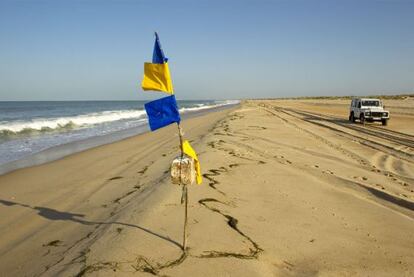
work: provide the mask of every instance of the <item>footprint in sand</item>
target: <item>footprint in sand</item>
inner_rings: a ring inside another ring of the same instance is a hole
[[[258,218],[257,216],[257,220],[261,222],[267,221],[266,220],[263,216],[259,216]]]
[[[116,176],[114,177],[113,177],[107,180],[110,181],[124,178],[121,176]]]
[[[57,247],[63,245],[63,242],[60,240],[54,240],[52,241],[51,241],[47,243],[42,245],[44,247],[52,246],[53,247]]]
[[[291,270],[295,267],[294,266],[293,264],[286,261],[283,261],[285,265],[285,268],[289,270]]]
[[[253,129],[254,130],[265,130],[268,128],[261,126],[248,126],[248,127]]]
[[[147,171],[148,167],[149,166],[145,166],[143,169],[137,172],[138,173],[142,175]]]
[[[361,180],[366,181],[369,179],[367,177],[363,176],[353,176],[354,179],[358,179]]]

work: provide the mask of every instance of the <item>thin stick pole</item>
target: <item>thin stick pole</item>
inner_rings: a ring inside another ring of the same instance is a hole
[[[183,133],[182,129],[179,122],[178,124],[177,122],[179,137],[180,143],[181,157],[182,159],[184,154],[183,143]]]
[[[184,184],[183,188],[185,196],[185,213],[184,222],[183,239],[183,248],[184,252],[186,252],[186,248],[187,234],[187,228],[188,210],[188,197],[187,186],[185,185]]]
[[[185,205],[184,224],[183,237],[183,249],[185,253],[186,251],[187,232],[188,206],[188,193],[186,184],[180,184],[184,187],[182,187],[182,194],[181,203],[182,203],[184,199]],[[180,143],[181,154],[181,158],[182,160],[184,156],[183,141],[183,133],[181,127],[179,123],[177,123],[179,135]],[[181,165],[180,167],[180,180],[181,178]]]

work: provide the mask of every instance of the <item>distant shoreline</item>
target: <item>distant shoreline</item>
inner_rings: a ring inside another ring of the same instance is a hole
[[[243,99],[246,100],[308,100],[321,99],[332,100],[339,99],[337,100],[342,100],[351,99],[355,97],[360,97],[375,98],[386,99],[401,100],[409,98],[414,98],[414,93],[408,93],[408,94],[386,95],[359,95],[337,96],[308,96],[288,97],[266,98],[259,98]]]

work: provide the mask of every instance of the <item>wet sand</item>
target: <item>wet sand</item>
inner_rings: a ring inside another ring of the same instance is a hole
[[[377,123],[351,124],[348,120],[348,100],[302,100],[246,101],[238,108],[212,113],[183,121],[185,134],[199,154],[205,183],[189,187],[189,223],[188,250],[185,254],[181,249],[184,208],[180,203],[181,189],[169,183],[169,164],[179,152],[175,126],[92,149],[43,165],[19,170],[0,176],[0,230],[2,234],[0,245],[0,276],[152,276],[309,276],[413,276],[414,270],[414,99],[384,101],[392,114],[388,127]]]

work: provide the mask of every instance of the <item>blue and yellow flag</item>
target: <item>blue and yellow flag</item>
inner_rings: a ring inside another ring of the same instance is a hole
[[[150,127],[151,131],[153,131],[166,126],[175,122],[180,123],[180,117],[178,108],[174,94],[166,97],[149,102],[144,105],[147,114]]]
[[[183,152],[187,155],[194,159],[194,163],[196,174],[196,182],[197,184],[201,184],[202,182],[202,178],[200,165],[199,160],[195,151],[190,144],[188,140],[185,140],[183,143]]]
[[[154,48],[153,52],[152,63],[156,64],[160,64],[167,63],[168,59],[169,58],[166,58],[162,49],[157,32],[155,32],[155,41]]]
[[[152,90],[153,91],[160,91],[168,93],[173,95],[173,87],[170,73],[168,65],[168,60],[165,56],[160,43],[159,38],[157,33],[155,31],[155,41],[153,53],[152,63],[144,63],[144,75],[141,86],[144,91]]]

